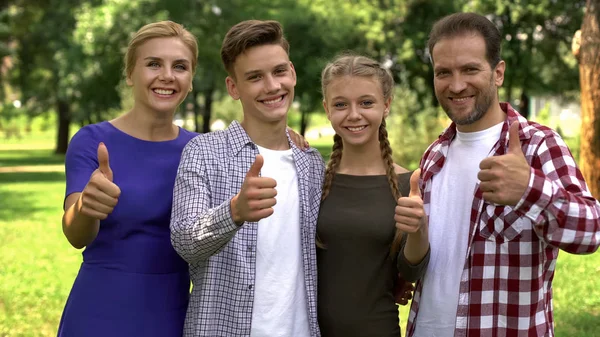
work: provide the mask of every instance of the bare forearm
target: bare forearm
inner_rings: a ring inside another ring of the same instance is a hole
[[[417,232],[409,234],[404,234],[407,235],[407,239],[406,243],[404,247],[404,255],[407,261],[412,264],[415,265],[421,262],[427,253],[429,249],[428,232],[427,226],[422,226]]]
[[[99,230],[99,220],[80,213],[81,207],[81,199],[79,196],[76,201],[67,208],[63,216],[62,223],[63,232],[69,242],[75,248],[80,249],[91,243],[96,237]]]

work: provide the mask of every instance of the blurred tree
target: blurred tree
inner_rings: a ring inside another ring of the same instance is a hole
[[[414,125],[417,115],[431,106],[437,107],[438,103],[433,86],[433,68],[430,63],[430,58],[427,43],[429,36],[429,31],[435,22],[445,16],[459,10],[462,1],[426,0],[409,0],[405,2],[405,15],[395,17],[391,29],[396,32],[395,40],[390,41],[390,46],[396,49],[388,48],[393,56],[395,61],[393,69],[397,75],[398,82],[406,85],[416,93],[418,100],[404,111],[408,125]]]
[[[88,124],[98,122],[106,119],[110,110],[121,114],[121,109],[131,109],[130,92],[124,82],[124,56],[128,42],[133,33],[146,23],[167,18],[169,13],[158,7],[158,0],[133,1],[119,0],[106,0],[94,3],[86,2],[74,10],[74,16],[77,23],[73,33],[73,42],[81,49],[83,58],[77,63],[77,77],[76,87],[78,98],[78,109],[74,114],[75,122],[82,124]]]
[[[302,114],[299,130],[303,134],[309,124],[309,112],[321,111],[320,73],[326,61],[343,50],[350,50],[376,58],[392,70],[397,82],[418,95],[413,104],[403,107],[407,125],[415,124],[416,115],[437,105],[433,91],[432,73],[426,43],[432,23],[443,16],[461,9],[477,11],[486,14],[501,27],[506,39],[504,56],[509,66],[506,81],[506,97],[511,100],[513,91],[520,90],[524,102],[529,95],[547,93],[567,96],[576,86],[575,60],[564,55],[571,33],[581,20],[583,0],[564,2],[556,0],[541,0],[537,4],[524,0],[513,3],[506,0],[462,0],[451,2],[440,0],[209,0],[147,0],[139,1],[117,0],[39,0],[34,2],[23,0],[9,0],[9,32],[17,43],[14,82],[20,89],[26,109],[34,114],[55,110],[58,115],[57,152],[64,152],[69,137],[68,126],[71,122],[86,124],[103,120],[131,104],[127,89],[123,82],[123,55],[131,35],[144,24],[158,20],[169,19],[181,23],[198,37],[200,47],[199,62],[192,92],[183,105],[184,115],[189,106],[195,115],[197,132],[209,132],[213,102],[227,94],[224,85],[225,72],[222,68],[219,52],[224,35],[233,24],[246,19],[275,19],[281,22],[291,46],[291,57],[298,75],[296,101]],[[2,27],[0,22],[0,55],[2,50]]]
[[[340,0],[301,0],[274,13],[274,17],[279,19],[283,24],[286,36],[290,43],[290,56],[294,64],[297,75],[296,98],[301,114],[299,132],[304,135],[309,124],[309,114],[316,111],[323,111],[322,104],[322,94],[320,84],[321,71],[327,62],[339,53],[350,50],[365,53],[368,41],[360,27],[360,16],[369,11],[369,6],[358,8],[351,2]]]
[[[580,168],[592,194],[596,199],[600,199],[600,57],[600,0],[587,0],[586,10],[581,29],[575,36],[575,42],[572,50],[579,60],[580,81],[581,89],[581,115]]]
[[[10,46],[9,47],[11,36],[10,28],[8,24],[9,15],[7,2],[3,2],[0,6],[0,104],[4,102],[6,96],[4,84],[5,80],[5,75],[8,69],[5,66],[5,57],[12,54]]]
[[[295,2],[290,0],[268,1],[263,0],[250,2],[241,0],[204,1],[192,0],[183,1],[147,0],[142,3],[119,0],[106,0],[97,6],[83,5],[78,14],[77,42],[82,45],[89,63],[82,70],[87,70],[86,82],[79,85],[90,95],[85,101],[88,108],[83,111],[93,111],[97,114],[96,118],[87,118],[89,123],[102,119],[105,111],[119,105],[118,95],[122,93],[120,82],[123,78],[121,71],[123,62],[122,57],[129,37],[141,26],[153,21],[169,19],[182,24],[197,37],[199,44],[198,67],[193,82],[193,89],[183,105],[183,115],[187,111],[186,106],[191,104],[197,132],[209,132],[213,101],[221,95],[226,94],[224,83],[226,74],[220,62],[220,47],[225,34],[230,27],[241,20],[252,18],[270,18],[269,9],[280,7],[287,7]],[[106,84],[103,98],[93,91],[99,82]]]
[[[58,113],[57,126],[56,153],[66,153],[69,137],[69,128],[72,118],[72,112],[78,101],[79,95],[76,87],[78,76],[77,69],[80,61],[84,59],[80,46],[73,41],[73,31],[77,23],[72,11],[81,4],[82,0],[41,0],[34,2],[22,0],[16,0],[11,2],[11,12],[9,23],[12,34],[18,42],[16,49],[16,83],[19,88],[28,111],[33,114],[39,114],[53,109]]]
[[[502,34],[505,38],[502,56],[507,65],[504,83],[504,101],[515,102],[515,91],[519,92],[518,97],[520,112],[528,118],[529,112],[529,100],[531,95],[552,95],[567,99],[572,99],[577,96],[578,86],[576,61],[569,52],[573,33],[581,24],[585,0],[562,1],[556,0],[538,0],[534,1],[524,0],[514,2],[502,0],[475,0],[466,2],[462,9],[466,11],[475,11],[485,15],[498,26]]]

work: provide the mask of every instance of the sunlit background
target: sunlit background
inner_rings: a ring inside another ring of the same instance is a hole
[[[81,261],[80,252],[72,248],[62,234],[60,223],[64,190],[64,155],[70,138],[81,126],[113,118],[131,107],[132,98],[123,76],[123,56],[129,37],[145,23],[167,19],[179,22],[197,36],[200,46],[199,62],[192,91],[177,113],[175,123],[188,129],[203,132],[226,128],[230,122],[241,117],[240,105],[226,94],[219,50],[224,35],[233,24],[245,19],[276,19],[282,23],[291,46],[291,58],[298,75],[295,101],[289,116],[289,125],[301,134],[328,159],[333,132],[321,108],[320,72],[327,60],[342,51],[351,50],[378,59],[393,72],[397,85],[388,127],[396,163],[415,169],[423,152],[449,122],[433,97],[432,71],[426,46],[427,34],[434,21],[449,13],[464,10],[484,14],[500,28],[504,37],[503,57],[507,64],[506,78],[500,93],[501,100],[508,101],[525,116],[557,129],[579,160],[581,117],[579,66],[571,51],[572,36],[582,25],[586,0],[458,0],[454,1],[400,0],[211,0],[150,0],[146,1],[116,0],[79,1],[75,0],[7,0],[0,4],[0,274],[0,337],[55,335],[63,307]],[[556,336],[597,336],[600,329],[600,255],[574,256],[561,252],[554,284]],[[407,306],[400,309],[401,327],[405,328]]]

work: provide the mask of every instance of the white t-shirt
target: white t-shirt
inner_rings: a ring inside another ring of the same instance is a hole
[[[256,273],[251,331],[250,336],[255,337],[280,337],[296,336],[300,337],[309,336],[308,306],[304,275],[301,241],[301,233],[299,217],[299,199],[298,178],[294,161],[292,150],[276,151],[258,147],[260,153],[264,159],[264,164],[261,170],[261,176],[273,178],[277,181],[277,201],[272,215],[258,222],[258,233]]]
[[[502,127],[502,123],[482,131],[467,133],[458,132],[451,144],[442,170],[434,176],[432,181],[429,220],[430,261],[424,278],[414,336],[443,337],[454,337],[456,315],[461,277],[463,271],[470,234],[470,216],[475,188],[478,181],[479,163],[491,154],[491,149],[499,139]]]

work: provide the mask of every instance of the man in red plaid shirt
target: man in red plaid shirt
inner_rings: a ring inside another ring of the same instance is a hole
[[[437,99],[453,123],[427,150],[421,161],[423,200],[429,219],[429,236],[431,248],[431,259],[425,277],[417,284],[408,324],[407,336],[495,336],[553,336],[552,281],[559,249],[576,254],[594,253],[600,244],[600,204],[591,195],[571,153],[559,135],[549,128],[527,120],[506,103],[499,103],[497,89],[504,81],[505,63],[500,57],[502,35],[486,17],[470,13],[457,13],[444,18],[435,24],[430,35],[429,46],[434,72],[434,83]]]

